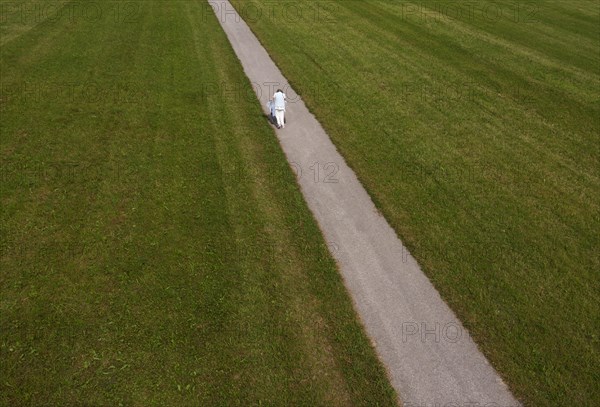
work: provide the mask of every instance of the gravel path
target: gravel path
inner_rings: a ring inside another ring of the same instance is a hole
[[[469,334],[440,296],[384,218],[377,211],[370,197],[334,146],[322,127],[298,97],[257,39],[229,2],[220,0],[210,3],[256,91],[258,98],[266,113],[266,102],[277,88],[282,88],[291,99],[288,107],[286,128],[275,131],[290,164],[295,169],[302,192],[327,241],[365,328],[388,372],[392,384],[406,407],[515,406],[519,404],[471,339]]]

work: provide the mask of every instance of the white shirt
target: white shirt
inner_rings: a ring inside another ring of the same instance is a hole
[[[282,92],[276,92],[273,97],[274,101],[275,109],[278,110],[285,110],[285,105],[286,95]]]

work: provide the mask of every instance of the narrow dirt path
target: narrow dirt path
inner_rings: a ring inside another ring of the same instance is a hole
[[[290,98],[287,115],[288,122],[285,128],[277,131],[278,138],[291,166],[295,169],[304,196],[330,246],[362,322],[389,374],[391,382],[405,406],[444,407],[515,406],[519,405],[493,368],[479,351],[464,327],[445,303],[384,218],[378,212],[369,196],[330,140],[322,127],[293,90],[257,39],[227,0],[209,1],[209,5],[217,16],[246,72],[265,111],[267,101],[277,88],[282,88]],[[235,91],[237,84],[220,84],[220,91]]]

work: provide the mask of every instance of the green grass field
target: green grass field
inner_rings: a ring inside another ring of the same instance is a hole
[[[232,1],[295,88],[302,95],[390,223],[517,396],[532,406],[593,405],[600,404],[598,283],[600,212],[599,148],[600,118],[600,3],[582,0],[521,2],[503,1],[456,2],[350,1],[304,1],[274,4],[268,0],[236,0]]]
[[[92,2],[84,13],[83,2],[55,2],[58,18],[53,10],[36,12],[40,2],[2,2],[0,62],[2,91],[0,95],[2,188],[0,284],[0,405],[10,407],[30,405],[74,406],[327,405],[396,405],[396,396],[359,323],[327,247],[299,191],[294,176],[261,109],[240,66],[214,16],[206,18],[202,1],[148,1],[132,2]],[[242,92],[214,92],[221,83],[238,84]]]

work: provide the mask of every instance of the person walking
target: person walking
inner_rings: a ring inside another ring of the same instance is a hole
[[[277,124],[278,129],[285,127],[285,116],[286,100],[286,96],[281,89],[278,89],[276,93],[274,94],[273,99]]]

